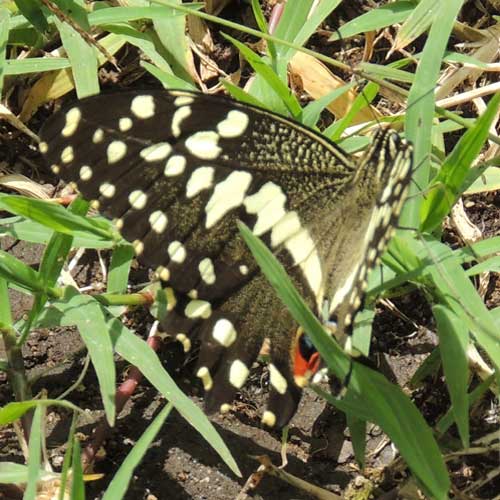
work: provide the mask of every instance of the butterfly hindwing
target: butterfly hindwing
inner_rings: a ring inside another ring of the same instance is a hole
[[[72,183],[104,213],[113,218],[124,237],[132,242],[139,260],[155,270],[167,289],[169,315],[160,323],[163,330],[179,339],[187,351],[195,337],[201,341],[197,373],[206,389],[209,409],[227,409],[237,390],[242,386],[265,338],[271,340],[270,406],[263,419],[267,424],[284,425],[292,417],[300,398],[300,387],[296,383],[292,353],[297,326],[259,270],[237,230],[236,220],[243,221],[265,242],[288,271],[296,287],[317,314],[326,298],[331,300],[331,313],[342,326],[348,326],[360,303],[367,271],[381,254],[399,212],[410,173],[411,149],[392,133],[378,133],[371,149],[356,163],[320,134],[272,113],[225,98],[192,92],[174,91],[128,91],[83,99],[53,115],[42,128],[40,149],[55,172]]]

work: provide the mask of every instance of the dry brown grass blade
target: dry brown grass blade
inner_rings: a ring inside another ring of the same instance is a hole
[[[438,82],[438,88],[436,92],[436,100],[442,99],[450,95],[453,90],[464,81],[469,79],[473,84],[485,70],[481,68],[467,66],[457,68],[451,67],[445,71]],[[479,44],[479,47],[467,54],[485,63],[491,63],[498,60],[500,52],[500,23],[483,31],[483,38],[474,45]]]
[[[46,192],[41,185],[33,181],[24,175],[18,174],[8,174],[4,175],[0,175],[0,186],[19,193],[25,196],[38,199],[47,200],[51,198]]]
[[[325,65],[312,56],[299,52],[297,52],[289,63],[289,68],[292,78],[300,79],[304,90],[314,99],[318,99],[326,95],[336,89],[346,85],[346,82],[332,73]],[[330,103],[327,108],[337,119],[345,116],[358,95],[354,90],[350,89],[341,96]],[[361,110],[353,119],[352,125],[369,122],[380,118],[381,114],[374,107],[370,106]]]
[[[55,3],[50,0],[41,0],[48,10],[54,14],[60,21],[69,25],[74,30],[90,45],[95,47],[105,58],[109,62],[114,65],[119,72],[119,67],[115,58],[109,53],[107,49],[103,46],[88,33],[83,29],[70,17],[63,12]]]
[[[7,107],[0,103],[0,120],[4,120],[6,121],[15,128],[20,131],[27,135],[31,138],[36,142],[38,142],[38,136],[27,127],[23,122],[23,120],[15,116]]]

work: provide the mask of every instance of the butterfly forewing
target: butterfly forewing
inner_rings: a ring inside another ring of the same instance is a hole
[[[161,327],[179,339],[188,351],[193,337],[201,340],[199,375],[204,384],[210,409],[227,409],[236,391],[242,386],[265,338],[271,339],[271,408],[265,415],[266,424],[284,425],[294,413],[301,391],[295,384],[292,355],[297,327],[256,266],[237,230],[236,221],[241,219],[268,245],[288,271],[310,306],[318,313],[325,298],[332,299],[332,314],[351,317],[358,308],[366,273],[382,250],[398,214],[409,175],[409,147],[399,142],[390,134],[380,134],[369,154],[357,165],[323,136],[296,123],[260,109],[224,98],[183,91],[126,92],[90,97],[68,107],[51,117],[41,131],[40,149],[55,172],[75,183],[82,194],[113,219],[125,238],[132,242],[140,260],[154,269],[167,288],[169,312]]]

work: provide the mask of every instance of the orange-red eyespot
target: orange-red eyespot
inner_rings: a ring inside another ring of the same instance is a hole
[[[302,329],[298,329],[297,332],[293,350],[293,370],[295,383],[300,387],[305,387],[312,375],[316,373],[319,367],[321,360],[319,354],[310,340],[304,333]]]

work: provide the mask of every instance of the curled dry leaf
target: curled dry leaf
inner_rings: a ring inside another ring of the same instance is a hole
[[[199,73],[201,80],[205,82],[210,79],[218,76],[221,72],[216,62],[212,60],[211,55],[215,50],[215,46],[209,29],[205,21],[198,17],[193,15],[187,16],[187,25],[189,34],[194,46],[193,50],[197,53],[200,59],[200,68]]]
[[[326,95],[336,89],[346,85],[346,82],[332,73],[325,65],[315,58],[307,54],[297,52],[290,61],[289,66],[289,70],[292,78],[301,80],[303,89],[314,99],[318,99]],[[358,94],[352,89],[330,103],[326,108],[338,119],[346,115]],[[373,106],[366,106],[353,118],[352,125],[357,125],[361,123],[370,122],[381,117],[381,115]]]

